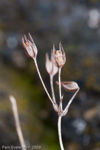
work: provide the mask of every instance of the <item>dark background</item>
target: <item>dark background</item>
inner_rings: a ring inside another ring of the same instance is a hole
[[[41,145],[43,150],[60,150],[59,146],[57,128],[57,117],[48,98],[43,89],[35,69],[35,67],[32,59],[27,57],[21,42],[21,37],[25,34],[31,33],[38,48],[38,54],[37,59],[41,74],[50,93],[49,77],[45,69],[45,55],[46,51],[50,54],[54,42],[58,50],[58,44],[61,40],[66,54],[66,63],[62,70],[62,81],[75,81],[80,85],[80,90],[78,94],[75,98],[66,117],[63,118],[62,123],[62,133],[65,150],[100,150],[100,0],[65,0],[67,1],[56,0],[0,0],[0,146],[2,150],[2,145],[19,145],[19,142],[14,123],[13,116],[9,99],[9,95],[11,94],[15,97],[17,101],[21,125],[25,140],[27,145]],[[70,96],[69,93],[65,93],[64,100],[64,107],[67,103]],[[58,88],[55,86],[56,95],[58,95]],[[57,75],[54,80],[57,81]]]

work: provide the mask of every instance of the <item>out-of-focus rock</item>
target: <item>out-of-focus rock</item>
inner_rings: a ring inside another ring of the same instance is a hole
[[[27,60],[25,56],[24,58],[23,52],[18,50],[19,51],[15,50],[17,51],[13,51],[11,56],[13,65],[21,69],[25,69],[27,65]]]
[[[78,144],[76,143],[72,143],[74,142],[70,143],[69,143],[67,147],[68,150],[80,150],[80,148]]]
[[[96,107],[96,106],[92,108],[91,108],[86,111],[85,112],[83,116],[85,119],[86,120],[91,120],[95,117],[100,116],[100,107]]]

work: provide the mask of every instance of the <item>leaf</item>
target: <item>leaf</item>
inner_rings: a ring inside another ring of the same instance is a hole
[[[72,81],[63,81],[65,82],[61,82],[62,87],[67,91],[70,92],[76,92],[79,88],[78,84],[76,82]],[[59,85],[58,80],[56,83]]]

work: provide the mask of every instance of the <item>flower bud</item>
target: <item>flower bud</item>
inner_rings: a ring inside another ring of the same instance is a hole
[[[51,53],[51,58],[50,60],[48,54],[46,54],[46,64],[45,64],[47,72],[50,73],[48,74],[53,76],[56,75],[57,71],[58,73],[58,68],[59,67],[55,66],[53,58],[53,53]]]
[[[61,82],[62,87],[66,90],[65,91],[71,92],[75,92],[80,89],[79,88],[79,87],[77,83],[73,81],[63,81],[65,82]],[[58,81],[55,83],[59,84]]]
[[[33,58],[34,60],[36,58],[37,54],[38,51],[33,39],[31,35],[30,34],[29,32],[29,36],[30,40],[27,39],[25,35],[24,36],[22,39],[22,43],[29,57]]]
[[[66,56],[63,48],[61,42],[59,44],[59,50],[55,50],[55,46],[53,44],[53,52],[55,63],[57,67],[63,67],[64,63],[65,65],[66,60]]]

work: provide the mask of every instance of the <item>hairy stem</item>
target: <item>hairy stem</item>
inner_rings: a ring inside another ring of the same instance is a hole
[[[59,68],[58,74],[59,86],[59,92],[60,102],[62,97],[61,90],[61,68]],[[61,106],[61,111],[62,109],[62,103],[60,104]]]
[[[56,102],[54,90],[53,81],[53,77],[54,76],[50,75],[50,83],[52,95],[52,98],[54,102],[55,104]]]
[[[17,106],[15,98],[12,96],[8,97],[10,98],[11,106],[12,104],[12,109],[15,121],[16,128],[19,139],[22,149],[26,150],[26,147],[24,139],[21,128],[19,119]]]
[[[64,150],[64,148],[62,140],[61,127],[61,122],[62,116],[59,116],[58,119],[58,130],[59,142],[61,150]]]

